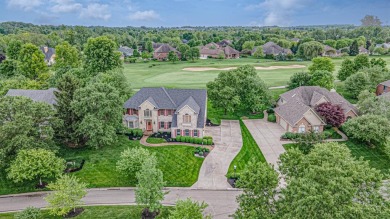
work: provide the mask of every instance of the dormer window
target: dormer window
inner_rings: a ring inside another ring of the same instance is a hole
[[[187,114],[186,113],[183,117],[183,123],[191,123],[191,116]]]
[[[152,117],[152,111],[148,109],[147,108],[144,112],[144,117]]]

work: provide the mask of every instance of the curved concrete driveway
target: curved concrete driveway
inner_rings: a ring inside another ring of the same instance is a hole
[[[215,144],[214,149],[210,153],[205,159],[200,170],[198,181],[191,188],[208,189],[224,189],[231,188],[230,184],[227,181],[226,175],[230,164],[240,150],[242,146],[242,138],[241,133],[240,124],[238,120],[222,120],[220,126],[206,127],[205,134],[207,136],[212,136]]]

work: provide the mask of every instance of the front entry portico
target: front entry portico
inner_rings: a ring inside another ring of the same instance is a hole
[[[153,131],[152,120],[145,120],[146,126],[146,131]]]

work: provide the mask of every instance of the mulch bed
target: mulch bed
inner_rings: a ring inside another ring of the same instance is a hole
[[[74,212],[73,210],[66,215],[65,214],[65,218],[70,218],[75,217],[82,213],[84,210],[84,208],[76,208]]]
[[[173,140],[171,138],[171,133],[165,132],[156,132],[158,133],[154,133],[148,137],[156,138],[160,138],[164,139],[168,142],[173,142]]]
[[[228,178],[228,183],[234,188],[236,188],[235,183],[236,185],[236,181],[239,179],[237,178]]]
[[[214,124],[210,121],[212,120],[207,119],[206,122],[206,126],[220,126],[216,124]]]
[[[194,156],[200,157],[204,157],[203,158],[207,157],[210,152],[205,152],[204,151],[203,156],[200,156],[199,153],[195,153],[197,152],[193,153],[196,155]]]
[[[150,212],[149,209],[145,208],[144,210],[143,208],[142,215],[142,219],[154,219],[157,215],[158,217],[159,213],[158,211],[156,212]]]
[[[80,171],[83,167],[85,162],[84,158],[81,162],[79,167],[70,167],[66,168],[65,173],[75,172]]]

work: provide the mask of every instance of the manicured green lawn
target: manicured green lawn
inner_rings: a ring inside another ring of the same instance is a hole
[[[141,214],[144,207],[134,206],[86,206],[84,211],[81,214],[73,218],[82,219],[137,219],[141,218]],[[155,218],[167,218],[169,215],[169,211],[173,207],[163,207],[158,217]],[[47,210],[42,210],[42,218],[47,219],[59,219],[64,217],[58,217],[49,215]],[[0,219],[13,219],[15,213],[0,213]]]
[[[369,161],[370,166],[379,170],[384,174],[388,175],[390,172],[389,166],[390,160],[383,152],[376,148],[370,148],[365,145],[365,144],[353,142],[354,141],[348,141],[339,143],[344,144],[351,150],[352,155],[357,158],[363,157],[363,159]],[[283,146],[286,150],[291,148],[296,147],[296,144],[291,143],[293,144],[284,144]],[[384,177],[389,179],[389,176]]]
[[[148,137],[146,141],[147,143],[154,144],[166,143],[166,140],[162,138],[158,138]]]
[[[214,108],[211,103],[212,102],[208,101],[207,108],[207,118],[214,124],[220,124],[222,119],[227,120],[237,120],[243,117],[245,117],[249,119],[262,119],[265,115],[261,112],[254,114],[244,111],[237,111],[232,113],[228,111],[226,115],[225,114],[224,109],[218,108]]]
[[[87,148],[81,149],[64,149],[60,151],[61,156],[68,161],[85,159],[86,161],[82,170],[72,173],[82,181],[87,183],[89,188],[104,187],[119,187],[136,186],[136,181],[135,174],[131,177],[123,176],[116,171],[116,163],[119,158],[122,151],[127,148],[143,147],[138,141],[130,141],[124,136],[120,136],[118,143],[109,147],[98,149],[91,149]],[[197,181],[199,171],[204,158],[198,158],[193,155],[194,151],[194,147],[184,146],[167,146],[165,147],[145,147],[148,150],[155,153],[158,159],[158,167],[163,171],[164,177],[164,181],[166,181],[166,186],[171,187],[189,187]],[[0,183],[0,194],[20,193],[23,192],[36,191],[34,188],[35,182],[20,184],[15,184],[6,179],[3,173]]]
[[[240,120],[241,132],[242,133],[243,145],[240,151],[230,164],[229,169],[227,175],[229,177],[233,177],[235,176],[234,167],[236,164],[236,172],[238,176],[240,172],[244,170],[246,166],[251,159],[255,159],[262,162],[265,162],[265,159],[259,147],[247,128],[244,123]]]

